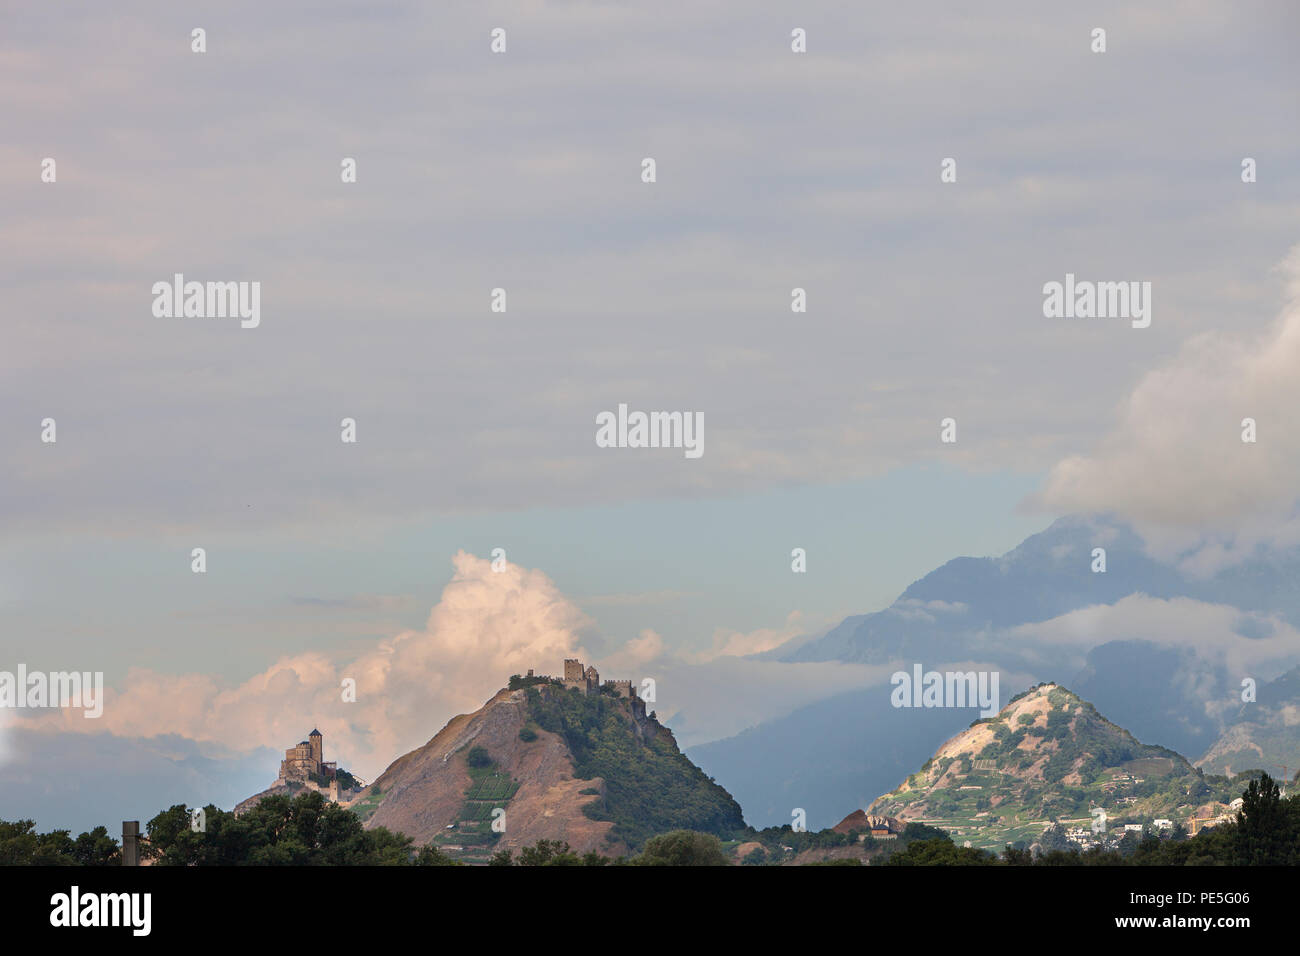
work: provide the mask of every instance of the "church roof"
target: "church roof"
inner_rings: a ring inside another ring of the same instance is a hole
[[[317,729],[313,728],[313,730],[309,733],[309,737],[312,736],[324,736]]]

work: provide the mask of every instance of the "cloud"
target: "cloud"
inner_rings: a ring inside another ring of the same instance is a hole
[[[334,610],[343,609],[359,609],[389,611],[396,611],[410,606],[414,599],[411,595],[361,594],[342,598],[327,598],[304,596],[291,598],[290,603],[296,607],[316,607]]]
[[[1194,547],[1204,532],[1217,536],[1187,559],[1187,570],[1207,574],[1242,555],[1256,539],[1298,539],[1294,508],[1300,483],[1300,391],[1300,247],[1295,246],[1280,267],[1285,279],[1285,307],[1263,335],[1227,330],[1196,335],[1170,361],[1146,374],[1121,406],[1118,423],[1091,454],[1066,457],[1053,467],[1036,504],[1051,510],[1069,512],[1114,512],[1131,521],[1158,550]],[[1257,443],[1242,442],[1242,421],[1250,417],[1257,423]]]
[[[745,657],[774,649],[805,633],[806,629],[801,611],[794,611],[789,614],[782,628],[761,628],[747,633],[725,628],[715,629],[710,650],[684,654],[685,659],[697,663],[704,663],[724,657]]]
[[[355,659],[339,660],[318,651],[286,657],[233,688],[203,674],[166,675],[144,668],[130,669],[121,689],[106,689],[104,716],[90,722],[71,712],[63,714],[59,729],[83,732],[109,732],[126,737],[148,737],[165,731],[238,749],[264,746],[283,750],[298,742],[313,725],[322,730],[332,758],[366,776],[374,776],[398,755],[426,742],[452,715],[477,709],[512,674],[584,654],[581,637],[590,632],[591,622],[542,572],[510,564],[501,572],[493,572],[489,561],[460,551],[452,560],[454,573],[422,629],[405,631],[381,641]],[[356,679],[356,703],[343,702],[340,684],[344,678]],[[642,654],[652,650],[655,642],[644,636],[634,647]],[[268,783],[277,768],[268,766]]]
[[[423,513],[578,506],[640,498],[725,496],[795,484],[852,480],[938,459],[979,468],[1038,470],[1099,437],[1098,414],[1078,410],[1087,393],[1109,408],[1173,326],[1117,340],[1117,328],[1042,321],[1040,288],[1069,269],[1124,276],[1133,268],[1157,283],[1157,302],[1183,301],[1177,333],[1206,328],[1257,297],[1257,262],[1293,237],[1297,195],[1280,175],[1267,203],[1206,202],[1232,176],[1218,143],[1246,143],[1280,170],[1294,158],[1294,137],[1274,121],[1292,105],[1294,71],[1285,9],[1242,18],[1216,6],[1139,13],[1117,4],[1106,21],[1131,55],[1088,56],[1086,28],[1069,9],[1001,5],[975,17],[902,3],[870,10],[811,3],[808,56],[791,55],[784,3],[686,4],[671,17],[602,3],[512,6],[509,55],[488,55],[483,13],[473,5],[400,3],[359,15],[354,4],[226,3],[209,54],[196,57],[155,3],[125,0],[108,7],[35,4],[22,24],[8,22],[0,64],[0,180],[10,184],[0,254],[8,266],[6,345],[0,352],[1,527],[37,534],[365,526]],[[710,439],[703,459],[597,450],[592,416],[622,400],[704,412]],[[260,328],[151,316],[149,287],[181,269],[196,278],[262,281]],[[1163,202],[1117,232],[1113,210],[1139,207],[1158,189]],[[958,446],[936,442],[937,421],[951,413],[961,422]],[[508,287],[509,312],[485,323],[488,291]],[[961,184],[939,186],[937,159],[957,154]],[[335,429],[342,415],[358,419],[359,443],[344,448]],[[788,322],[792,286],[808,289],[809,313]],[[54,152],[60,181],[42,187],[36,162]],[[359,159],[356,187],[338,182],[342,153]],[[639,160],[654,153],[660,182],[639,183]],[[58,445],[41,444],[35,424],[56,416]],[[1187,140],[1187,129],[1214,128],[1217,141]],[[981,96],[952,95],[978,75]],[[1232,234],[1232,243],[1189,242],[1189,237]]]
[[[918,620],[933,624],[937,619],[936,614],[947,614],[964,613],[967,609],[967,605],[962,602],[951,602],[940,600],[923,601],[911,598],[904,598],[895,602],[887,611],[906,620]]]
[[[684,748],[734,735],[757,724],[783,716],[803,706],[839,693],[885,683],[894,667],[824,662],[789,664],[736,656],[722,656],[704,663],[694,663],[667,657],[646,670],[643,675],[655,678],[657,701],[651,705]]]
[[[636,592],[593,595],[575,599],[581,605],[591,607],[607,606],[614,607],[640,606],[672,603],[689,596],[692,592],[670,589],[662,589],[656,591]]]
[[[665,643],[661,635],[649,628],[641,631],[638,637],[629,641],[619,651],[600,657],[601,668],[623,669],[643,666],[662,657],[665,652]]]
[[[1194,651],[1198,659],[1224,666],[1230,674],[1260,677],[1274,676],[1300,661],[1300,632],[1280,618],[1248,612],[1226,605],[1208,603],[1189,598],[1160,599],[1136,593],[1109,605],[1092,605],[1045,621],[1017,626],[1006,631],[1006,640],[1034,647],[1054,646],[1078,647],[1080,665],[1087,651],[1104,642],[1129,640],[1142,641],[1173,649]]]
[[[242,753],[265,747],[278,753],[298,742],[313,725],[324,733],[327,757],[371,780],[399,755],[424,744],[455,714],[474,711],[512,675],[531,668],[555,672],[564,658],[597,659],[589,650],[602,644],[591,620],[543,573],[510,562],[502,572],[492,572],[490,561],[459,551],[452,559],[453,573],[422,629],[403,631],[348,659],[316,651],[287,656],[233,687],[202,673],[173,675],[142,668],[130,669],[120,688],[106,688],[103,717],[88,721],[75,711],[51,711],[22,719],[23,729],[33,732],[99,734],[140,741],[165,733]],[[673,653],[660,633],[647,628],[612,653],[597,656],[603,678],[655,679],[660,716],[683,724],[682,746],[728,735],[830,694],[882,680],[888,669],[835,663],[793,664],[755,660],[745,655],[774,647],[803,632],[802,615],[794,611],[781,627],[743,632],[718,628],[711,650],[698,655]],[[357,702],[342,702],[340,685],[345,676],[357,680]],[[265,783],[270,784],[279,765],[267,760]]]

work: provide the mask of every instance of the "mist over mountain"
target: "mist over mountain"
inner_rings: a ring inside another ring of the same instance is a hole
[[[242,752],[172,734],[146,738],[99,734],[51,733],[13,725],[4,731],[15,758],[3,768],[4,793],[0,805],[0,819],[35,819],[43,828],[64,828],[77,832],[103,825],[116,832],[123,820],[142,819],[170,804],[234,806],[241,798],[265,785],[267,770],[284,754],[261,747]],[[94,780],[95,798],[88,802],[80,781]]]
[[[1241,702],[1228,713],[1226,728],[1197,762],[1206,772],[1223,773],[1239,773],[1247,769],[1259,769],[1286,780],[1292,779],[1300,768],[1300,666],[1258,687],[1256,701]]]
[[[1239,770],[1247,764],[1300,762],[1300,749],[1291,743],[1300,720],[1300,699],[1281,677],[1300,662],[1296,626],[1300,621],[1300,550],[1257,549],[1246,558],[1206,576],[1189,571],[1198,561],[1161,559],[1148,553],[1139,534],[1124,522],[1108,516],[1068,516],[999,557],[956,557],[912,584],[886,610],[849,617],[819,638],[792,643],[767,656],[784,662],[839,661],[910,668],[999,671],[1002,700],[1047,680],[1069,686],[1142,740]],[[691,757],[738,796],[753,826],[788,823],[793,806],[822,807],[834,819],[896,786],[943,742],[977,717],[973,711],[896,709],[889,705],[890,686],[885,683],[829,698],[730,738],[691,747]],[[1240,713],[1242,682],[1246,677],[1261,683],[1261,706]],[[1097,547],[1105,550],[1105,572],[1094,571]],[[1276,702],[1264,709],[1264,687]],[[1221,738],[1234,725],[1233,740]]]
[[[1247,559],[1203,578],[1147,554],[1141,538],[1124,522],[1107,516],[1067,516],[1000,557],[956,557],[912,584],[890,607],[878,612],[848,617],[820,639],[802,644],[777,658],[788,661],[850,661],[881,663],[901,658],[926,659],[966,656],[995,647],[1026,660],[1048,655],[1041,648],[1031,652],[1003,645],[1001,633],[1026,624],[1046,621],[1092,605],[1112,605],[1133,594],[1160,599],[1187,598],[1264,614],[1275,613],[1291,624],[1300,627],[1300,548],[1281,553],[1262,549]],[[1106,572],[1092,570],[1094,548],[1105,548]]]
[[[1229,675],[1221,665],[1197,656],[1193,650],[1161,647],[1150,642],[1122,640],[1100,645],[1088,652],[1087,665],[1072,681],[1079,695],[1091,701],[1101,711],[1114,716],[1123,725],[1140,727],[1139,733],[1193,758],[1206,750],[1216,739],[1223,724],[1206,705],[1207,701],[1228,700],[1232,692]]]
[[[850,692],[808,705],[781,719],[764,723],[731,738],[687,748],[687,756],[729,790],[743,808],[746,822],[757,828],[790,824],[795,807],[805,810],[810,831],[835,825],[852,807],[865,807],[879,795],[892,789],[929,754],[937,743],[953,735],[979,717],[978,708],[902,710],[891,707],[887,688]]]

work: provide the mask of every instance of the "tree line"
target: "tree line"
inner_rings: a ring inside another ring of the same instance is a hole
[[[179,804],[161,812],[148,822],[141,840],[141,857],[164,866],[253,865],[393,865],[448,866],[461,864],[435,846],[416,847],[411,837],[379,827],[366,831],[357,815],[314,792],[267,797],[240,815],[211,806],[204,808],[204,828],[196,832],[190,810]],[[1221,866],[1300,865],[1300,795],[1282,799],[1277,782],[1265,774],[1249,783],[1236,819],[1185,839],[1148,836],[1118,850],[1051,849],[1035,854],[1027,848],[1008,846],[1000,853],[956,845],[943,829],[912,823],[894,845],[877,844],[880,854],[872,863],[891,866],[952,865],[1076,866],[1084,865]],[[732,861],[717,835],[689,830],[676,830],[650,837],[637,855],[612,859],[593,852],[578,854],[565,842],[544,840],[518,851],[498,850],[489,866],[727,865]],[[102,825],[73,838],[67,829],[38,833],[32,820],[0,821],[0,865],[120,866],[121,847]],[[856,835],[792,833],[785,828],[751,832],[768,840],[792,840],[801,849],[854,845]],[[831,861],[851,865],[858,860]]]

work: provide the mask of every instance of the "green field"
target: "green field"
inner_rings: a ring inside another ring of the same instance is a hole
[[[451,856],[465,862],[486,862],[501,834],[492,830],[495,809],[507,809],[509,801],[519,789],[520,784],[508,775],[501,772],[494,765],[486,767],[468,767],[471,783],[465,793],[465,800],[458,814],[453,828],[443,830],[430,842],[439,847],[458,846],[464,849],[448,851]]]

